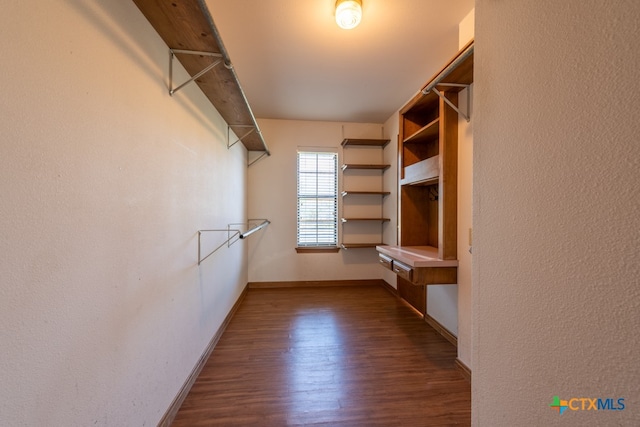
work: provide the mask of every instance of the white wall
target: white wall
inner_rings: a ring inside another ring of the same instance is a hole
[[[458,144],[458,210],[457,214],[458,228],[457,250],[459,263],[458,270],[457,301],[457,321],[458,359],[471,368],[472,358],[472,255],[469,251],[470,247],[469,232],[472,228],[473,151],[473,125],[474,121],[473,100],[473,84],[467,97],[467,88],[459,93],[459,104],[462,111],[467,111],[467,105],[470,100],[469,110],[472,117],[470,123],[459,115]],[[472,10],[461,22],[459,28],[459,49],[465,46],[474,36],[474,28],[475,10]]]
[[[480,426],[514,426],[527,422],[544,426],[637,425],[640,415],[638,355],[640,351],[640,263],[637,256],[640,245],[640,125],[637,117],[640,59],[637,48],[640,3],[633,1],[616,2],[531,0],[514,2],[476,1],[473,218],[474,233],[473,296],[473,424]],[[554,395],[564,398],[625,398],[625,411],[568,411],[560,415],[549,407]]]
[[[259,125],[272,153],[271,159],[259,161],[249,168],[248,179],[249,188],[248,193],[249,217],[268,218],[272,223],[260,235],[249,241],[249,282],[382,279],[383,269],[377,266],[377,252],[373,249],[360,249],[342,250],[336,253],[296,253],[296,154],[299,147],[314,147],[335,148],[339,153],[339,164],[343,163],[343,156],[353,156],[353,153],[343,153],[340,144],[343,138],[381,138],[382,124],[368,124],[260,119]]]
[[[247,282],[247,254],[242,242],[221,251],[198,268],[196,230],[244,220],[246,213],[246,153],[240,144],[227,151],[225,140],[225,124],[195,86],[170,97],[167,92],[167,48],[132,2],[12,0],[4,3],[0,23],[0,35],[8,51],[0,66],[5,87],[0,98],[0,338],[0,424],[10,426],[125,426],[156,425]],[[210,236],[205,244],[212,246],[216,237]]]
[[[392,193],[383,200],[383,215],[391,219],[384,231],[383,240],[384,244],[394,245],[398,245],[398,191],[399,181],[398,168],[399,160],[398,156],[399,120],[399,111],[396,111],[384,124],[385,135],[390,141],[384,151],[384,162],[391,165],[390,169],[384,174],[384,189]],[[393,287],[397,289],[397,275],[390,270],[380,267],[379,268],[382,272],[382,279]]]

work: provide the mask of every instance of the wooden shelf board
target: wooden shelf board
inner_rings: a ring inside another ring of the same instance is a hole
[[[177,0],[171,1],[143,0],[132,0],[137,6],[169,48],[175,49],[225,54],[224,45],[218,44],[215,36],[217,29],[211,25],[208,19],[209,11],[201,9],[198,0]],[[249,105],[234,72],[221,63],[194,81],[230,127],[240,137],[250,129],[239,127],[248,125],[259,129]],[[198,55],[176,53],[176,57],[191,77],[195,75],[212,63],[215,58]],[[240,140],[248,151],[268,152],[267,146],[260,132],[254,131]]]
[[[391,141],[387,139],[359,139],[347,138],[342,141],[341,145],[344,147],[351,146],[367,146],[384,147]]]
[[[382,243],[342,243],[341,246],[343,249],[362,248],[375,248],[378,246],[382,245]]]
[[[443,83],[452,83],[469,84],[473,83],[473,75],[474,55],[472,54],[460,64],[444,79]],[[400,109],[400,114],[403,115],[410,110],[419,110],[423,108],[430,108],[435,102],[436,106],[438,101],[438,96],[432,91],[425,95],[420,91]],[[475,42],[472,39],[468,44],[461,49],[442,69],[433,75],[422,88],[426,87],[444,70],[450,65],[469,47]],[[464,87],[442,87],[443,90],[449,92],[460,92]]]
[[[352,191],[346,190],[341,192],[343,198],[344,197],[350,195],[375,195],[386,196],[391,194],[390,192],[380,191]]]
[[[391,167],[390,166],[389,164],[380,165],[376,164],[345,164],[341,167],[343,171],[350,169],[357,170],[385,170]]]
[[[474,56],[473,53],[468,57],[453,70],[448,75],[443,81],[443,83],[452,83],[469,84],[473,83],[473,74]],[[448,63],[444,65],[440,71],[432,76],[424,87],[428,86],[441,72],[447,68],[465,51],[474,44],[474,40],[472,40],[459,50],[455,57],[454,55]],[[462,87],[447,87],[446,91],[454,91],[458,92],[462,90]]]
[[[347,218],[342,218],[341,220],[344,224],[344,222],[355,221],[378,221],[385,222],[390,221],[390,218],[383,218],[375,217],[377,218],[369,217],[351,217]]]
[[[405,139],[403,143],[411,143],[420,142],[433,139],[438,137],[439,131],[439,118],[437,118],[431,122],[420,129]]]

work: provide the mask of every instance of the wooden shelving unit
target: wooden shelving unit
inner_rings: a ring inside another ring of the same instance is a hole
[[[382,243],[383,224],[391,220],[382,216],[382,200],[391,192],[382,190],[382,177],[385,171],[390,168],[390,164],[374,163],[344,163],[341,168],[343,173],[341,181],[343,185],[341,211],[342,211],[341,244],[342,249],[353,249],[374,248]],[[382,150],[390,141],[386,139],[352,139],[346,138],[342,142],[344,156],[362,161],[365,157],[370,160],[376,157],[382,159]],[[346,150],[350,150],[347,156]]]
[[[175,56],[192,78],[216,61],[211,56],[196,54],[200,52],[216,54],[222,59],[221,63],[195,79],[195,82],[220,114],[248,151],[269,152],[242,88],[204,0],[178,0],[168,1],[146,0],[132,0],[171,50],[175,50]]]
[[[399,228],[398,245],[377,247],[381,265],[397,273],[399,294],[421,312],[426,313],[426,284],[457,284],[457,152],[459,114],[468,119],[458,108],[458,93],[473,82],[473,42],[470,42],[435,75],[427,83],[420,92],[400,110],[399,143]]]

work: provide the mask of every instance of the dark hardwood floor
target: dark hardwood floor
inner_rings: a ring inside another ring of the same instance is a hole
[[[456,349],[436,332],[411,308],[379,285],[315,288],[250,289],[210,357],[175,418],[173,426],[280,426],[301,425],[324,426],[441,426],[470,425],[470,386],[455,366]]]

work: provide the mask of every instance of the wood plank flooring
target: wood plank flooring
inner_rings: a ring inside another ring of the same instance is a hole
[[[291,426],[300,425],[323,426],[442,426],[470,424],[470,385],[455,367],[456,349],[424,322],[420,316],[405,303],[380,286],[347,286],[343,287],[311,288],[250,289],[210,357],[175,418],[173,426]]]

